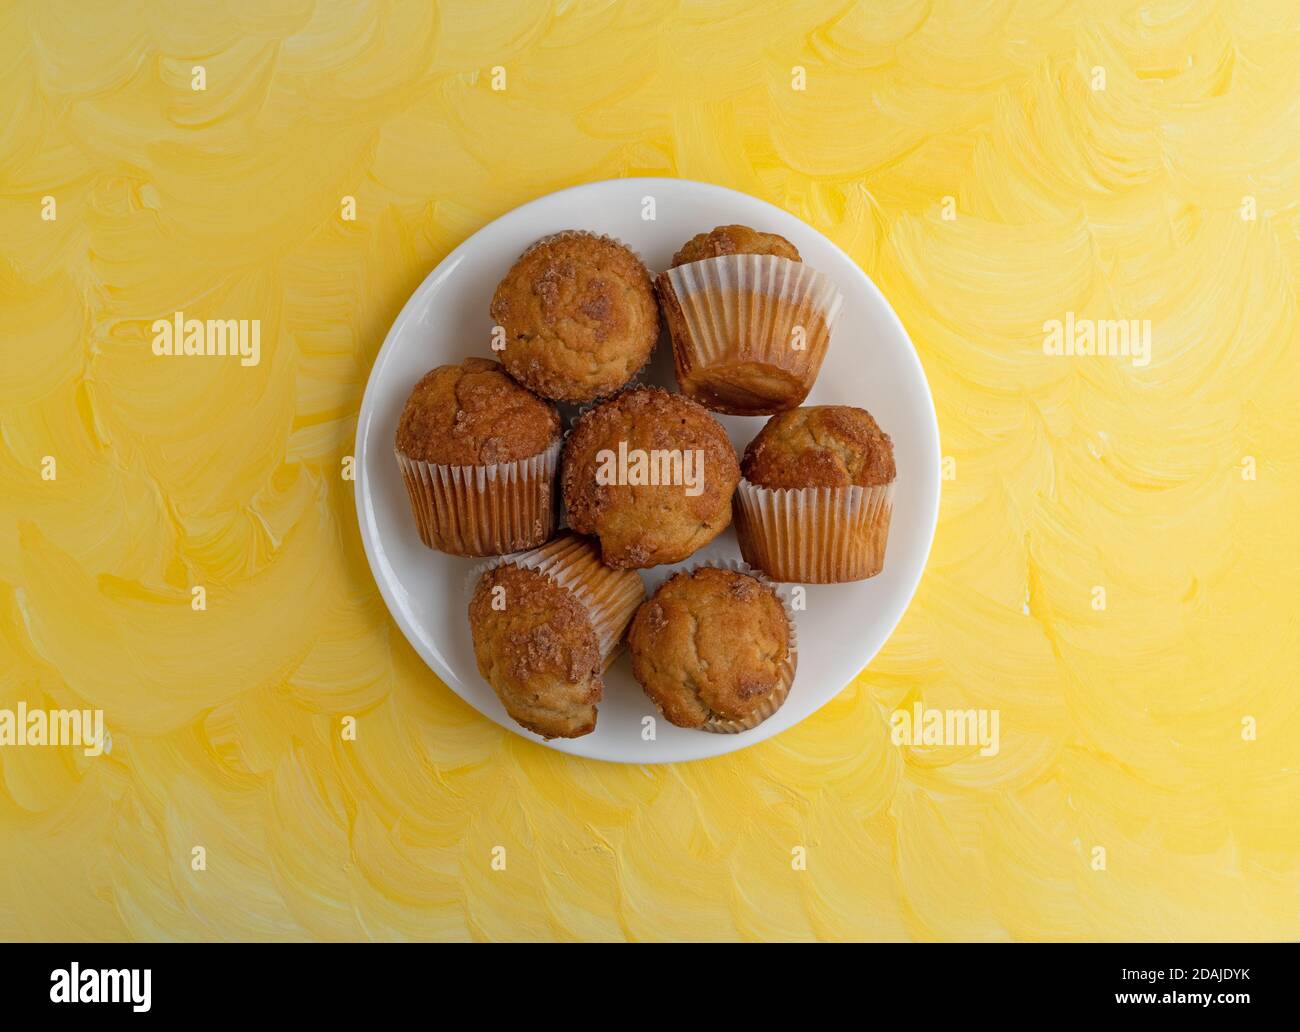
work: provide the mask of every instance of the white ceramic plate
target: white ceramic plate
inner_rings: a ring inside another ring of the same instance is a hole
[[[799,650],[797,678],[785,706],[757,728],[734,736],[679,729],[665,721],[634,680],[626,653],[609,669],[595,732],[582,738],[543,743],[563,752],[616,762],[665,763],[709,757],[755,744],[801,721],[834,697],[871,661],[901,618],[921,577],[935,530],[940,486],[939,439],[934,407],[920,362],[897,316],[869,278],[834,243],[794,216],[757,198],[714,185],[676,179],[640,178],[591,183],[542,197],[502,216],[462,243],[430,273],[397,316],[371,372],[360,413],[356,444],[356,499],[362,538],[375,579],[397,624],[434,673],[478,711],[517,734],[542,743],[511,720],[476,668],[467,621],[465,579],[478,560],[442,555],[421,545],[394,457],[394,438],[400,411],[413,384],[429,369],[474,355],[491,357],[489,301],[498,282],[525,247],[543,235],[566,229],[584,229],[615,236],[637,251],[653,272],[663,270],[687,238],[718,225],[737,223],[780,234],[793,241],[808,264],[833,278],[845,295],[844,309],[808,404],[850,404],[868,409],[894,441],[898,475],[885,568],[877,577],[857,583],[807,586],[806,610],[798,615]],[[666,332],[642,381],[676,389]],[[764,417],[719,417],[740,454],[764,423]],[[689,560],[740,557],[732,529]],[[650,592],[677,566],[641,571]],[[655,716],[655,740],[643,739],[643,719]],[[642,219],[652,197],[655,219]],[[441,690],[430,677],[429,691]]]

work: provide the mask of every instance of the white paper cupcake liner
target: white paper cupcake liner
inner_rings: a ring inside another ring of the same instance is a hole
[[[558,439],[538,455],[510,462],[472,466],[440,465],[410,458],[399,451],[397,457],[422,542],[429,547],[446,553],[469,556],[500,555],[534,547],[549,539],[556,530],[556,505],[557,471],[562,441]]]
[[[787,659],[782,666],[782,680],[777,689],[765,700],[764,704],[744,719],[734,720],[715,715],[698,729],[712,733],[731,734],[751,730],[772,716],[784,704],[794,683],[797,668],[798,634],[796,619],[788,590],[768,577],[760,570],[736,559],[707,559],[687,564],[668,576],[665,581],[679,573],[692,573],[701,568],[714,567],[748,575],[773,592],[780,603],[788,621],[789,630]]]
[[[831,334],[843,306],[843,295],[830,278],[803,263],[772,255],[734,254],[701,260],[668,269],[657,278],[672,339],[675,368],[683,391],[707,407],[734,414],[768,414],[798,406],[812,386],[829,346]],[[777,400],[755,398],[740,405],[722,399],[700,385],[710,371],[745,364],[767,366],[802,387],[802,393]]]
[[[832,583],[867,579],[883,569],[893,502],[894,484],[865,487],[856,485],[842,488],[766,489],[742,479],[733,498],[734,523],[743,559],[777,581],[801,583]]]
[[[593,539],[565,532],[537,548],[514,555],[504,556],[479,564],[466,577],[465,592],[467,606],[484,574],[501,565],[510,564],[542,573],[559,586],[569,591],[586,611],[596,635],[603,662],[602,670],[607,670],[621,650],[625,630],[645,596],[644,585],[636,571],[610,568],[601,564],[599,544]]]

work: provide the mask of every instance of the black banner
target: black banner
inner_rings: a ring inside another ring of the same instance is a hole
[[[41,944],[10,947],[0,971],[0,984],[11,1016],[100,1018],[110,1011],[130,1020],[286,1016],[294,1020],[364,1018],[441,1000],[451,1014],[486,1001],[488,1020],[513,1002],[535,1014],[548,1000],[547,984],[581,970],[583,1006],[606,994],[613,1002],[665,993],[664,1006],[675,1001],[655,971],[662,965],[697,961],[658,959],[639,976],[637,967],[609,949],[577,958],[552,951],[488,963],[477,953],[395,946],[292,944],[217,945],[135,944],[86,946]],[[994,1016],[1074,1017],[1121,1013],[1178,1015],[1211,1014],[1220,1019],[1279,1012],[1297,1001],[1293,948],[1282,945],[880,945],[832,957],[823,950],[783,951],[780,982],[742,994],[758,1002],[770,990],[783,999],[782,1009],[801,1000],[824,1019],[848,1004],[863,1022],[947,1016],[987,1019]],[[752,953],[716,970],[752,970]],[[487,978],[503,979],[498,992],[482,993]],[[507,973],[526,973],[522,983]]]

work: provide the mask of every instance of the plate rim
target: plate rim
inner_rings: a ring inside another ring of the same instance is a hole
[[[794,213],[767,200],[724,185],[681,177],[615,177],[577,184],[543,194],[506,211],[484,223],[452,249],[426,275],[413,290],[393,320],[367,374],[353,441],[354,501],[358,530],[371,575],[390,617],[421,660],[448,690],[483,718],[550,752],[579,760],[635,765],[671,765],[712,760],[767,741],[803,723],[839,696],[862,675],[888,643],[911,605],[930,562],[942,499],[942,443],[934,397],[916,346],[895,310],[871,276],[835,240]],[[719,747],[703,756],[657,760],[626,756],[593,756],[559,748],[551,742],[531,736],[483,711],[448,683],[411,629],[401,607],[397,606],[386,578],[378,574],[383,562],[372,548],[371,534],[378,538],[378,529],[372,515],[371,532],[367,532],[366,462],[368,428],[374,417],[377,375],[392,355],[398,328],[404,326],[415,303],[441,279],[452,273],[471,244],[494,225],[570,193],[639,183],[648,189],[664,182],[738,197],[799,221],[834,249],[857,273],[904,341],[909,361],[924,388],[925,415],[933,436],[937,458],[928,477],[934,502],[925,532],[924,555],[905,599],[876,649],[867,657],[856,673],[793,723],[763,735],[749,737],[763,729],[763,724],[742,735],[710,735]]]

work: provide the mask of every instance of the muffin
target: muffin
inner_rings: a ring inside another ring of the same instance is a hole
[[[671,265],[675,267],[712,258],[741,254],[769,255],[800,262],[801,257],[796,247],[789,241],[780,235],[761,232],[742,225],[727,225],[717,227],[709,232],[698,234],[686,243],[674,256]]]
[[[625,628],[645,594],[639,576],[629,571],[617,571],[601,565],[595,542],[566,533],[536,550],[504,560],[479,575],[468,609],[477,667],[516,723],[545,738],[575,738],[593,732],[603,691],[603,673],[617,653]]]
[[[638,610],[628,634],[628,646],[636,679],[670,722],[678,726],[728,734],[753,728],[776,712],[787,697],[795,673],[795,642],[791,618],[773,588],[746,572],[707,566],[678,573],[667,580]]]
[[[799,406],[814,383],[829,345],[832,327],[842,306],[842,295],[828,278],[805,265],[794,245],[781,236],[734,225],[718,227],[687,242],[676,254],[670,268],[655,280],[671,337],[677,379],[684,394],[713,411],[739,415],[771,414]]]
[[[743,477],[735,497],[735,518],[738,541],[744,560],[778,581],[821,583],[859,580],[879,574],[884,564],[896,473],[892,442],[866,410],[847,406],[809,406],[773,416],[746,449],[742,464]]]
[[[724,429],[708,412],[690,400],[657,388],[637,388],[618,395],[583,414],[569,433],[563,448],[562,492],[571,528],[599,538],[604,563],[619,568],[642,568],[681,561],[712,540],[731,523],[731,498],[740,476],[735,453]]]
[[[458,365],[445,365],[430,371],[415,385],[400,416],[395,441],[396,452],[422,543],[431,548],[457,555],[475,556],[502,554],[535,547],[546,541],[555,531],[555,483],[561,436],[558,410],[514,382],[497,362],[471,357]]]
[[[499,356],[507,371],[525,386],[545,398],[569,402],[586,402],[612,393],[627,383],[647,363],[659,334],[659,315],[649,275],[635,253],[611,238],[569,230],[537,241],[522,254],[496,289],[490,307],[491,318],[504,329],[505,345]]]

